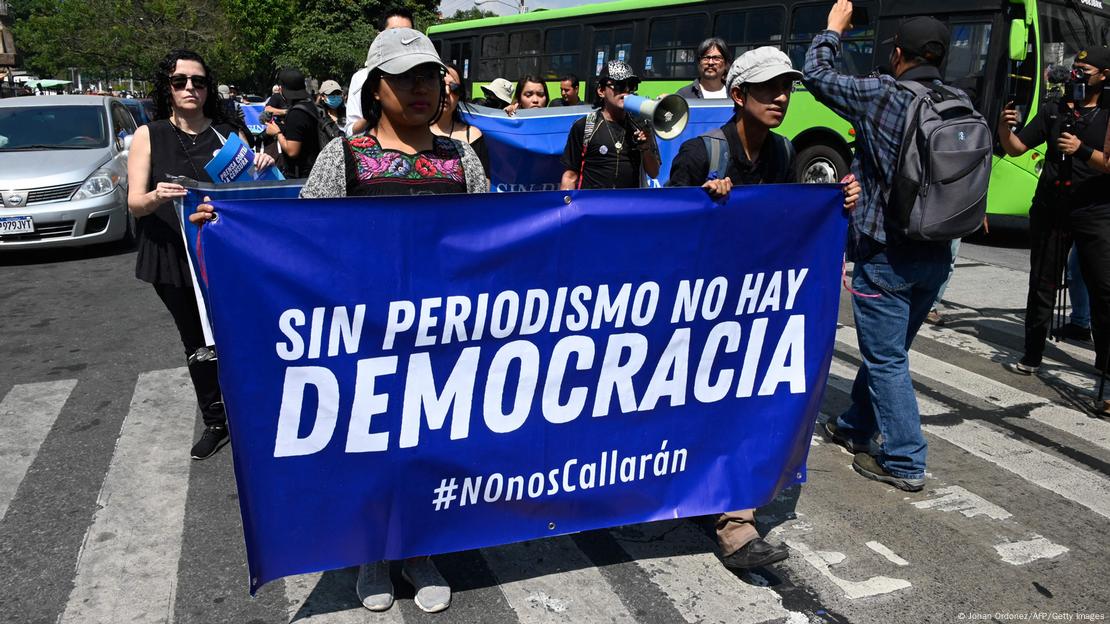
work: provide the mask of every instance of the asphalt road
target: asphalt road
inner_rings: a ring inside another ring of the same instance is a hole
[[[354,595],[353,569],[277,580],[250,599],[230,447],[206,462],[190,462],[187,450],[200,430],[173,324],[150,287],[133,278],[133,252],[109,249],[0,256],[0,588],[0,622],[178,622],[182,623],[359,622],[950,622],[1002,617],[1075,619],[1084,613],[1103,620],[1110,609],[1108,534],[1110,527],[1110,424],[1081,411],[1092,385],[1089,345],[1051,344],[1042,376],[1017,378],[1001,368],[1020,348],[1027,254],[1017,234],[965,242],[945,303],[946,326],[925,328],[915,344],[913,363],[928,438],[930,472],[924,492],[910,495],[856,476],[845,451],[814,437],[807,484],[785,492],[757,516],[769,539],[790,546],[789,560],[748,574],[735,575],[720,566],[705,522],[686,520],[640,525],[445,556],[438,562],[457,590],[450,610],[431,617],[415,608],[409,588],[397,577],[399,603],[382,615],[363,610]],[[833,415],[847,405],[847,390],[858,361],[848,297],[843,297],[837,351],[822,412]]]

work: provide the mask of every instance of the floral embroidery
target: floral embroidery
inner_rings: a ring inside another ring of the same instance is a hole
[[[462,183],[466,183],[460,157],[453,142],[445,137],[435,137],[432,150],[412,155],[382,148],[375,137],[368,135],[352,139],[349,144],[357,166],[357,176],[360,181],[368,181],[374,178],[387,178],[417,180],[428,179],[442,179]]]

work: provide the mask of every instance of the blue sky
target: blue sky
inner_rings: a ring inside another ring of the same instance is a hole
[[[560,8],[595,3],[602,0],[525,0],[528,9],[541,8]],[[518,12],[509,5],[516,5],[517,0],[505,0],[495,2],[491,0],[482,4],[481,8],[495,12],[501,15],[514,14]],[[474,6],[474,0],[442,0],[440,8],[444,15],[454,14],[459,8],[464,10]]]

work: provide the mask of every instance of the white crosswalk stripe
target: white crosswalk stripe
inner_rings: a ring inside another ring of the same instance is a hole
[[[181,368],[140,374],[98,501],[99,508],[87,532],[77,564],[75,583],[60,624],[92,624],[118,622],[171,622],[173,615],[190,465],[182,460],[181,449],[187,448],[193,432],[196,404],[187,369]]]
[[[911,353],[911,366],[915,379],[926,378],[957,388],[969,395],[981,398],[1001,408],[1030,406],[1029,418],[1086,440],[1106,450],[1110,450],[1110,423],[1101,420],[1090,418],[1087,414],[1075,409],[1055,404],[1046,399],[915,351]],[[837,341],[854,349],[859,349],[854,328],[843,327],[837,330]]]
[[[77,384],[77,380],[61,380],[49,382],[23,384],[13,387],[0,403],[0,520],[6,515],[8,507],[25,475],[37,455],[41,445],[55,422],[69,396]]]
[[[717,545],[687,521],[667,521],[615,529],[613,533],[621,546],[671,600],[687,622],[692,624],[715,622],[734,624],[757,624],[771,620],[806,621],[804,615],[783,609],[781,597],[771,589],[742,583],[724,567],[714,554]]]
[[[501,590],[522,623],[600,622],[629,623],[636,621],[616,595],[608,582],[568,537],[556,537],[492,548],[481,549],[482,555],[498,580]]]

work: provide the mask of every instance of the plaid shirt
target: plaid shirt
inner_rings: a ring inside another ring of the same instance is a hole
[[[857,247],[862,234],[885,246],[888,237],[884,227],[884,202],[882,189],[891,185],[898,161],[907,112],[913,101],[912,93],[897,88],[895,78],[886,74],[862,78],[839,74],[836,69],[836,60],[841,51],[840,35],[832,31],[823,31],[816,36],[806,55],[804,70],[804,84],[817,100],[851,123],[855,127],[857,144],[851,170],[861,184],[861,197],[852,215],[852,236],[849,248],[849,257]],[[940,73],[933,66],[917,66],[900,76],[901,80],[940,81]]]

